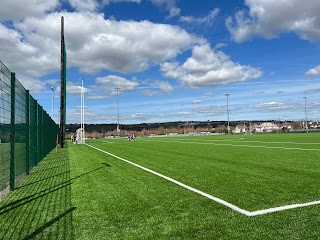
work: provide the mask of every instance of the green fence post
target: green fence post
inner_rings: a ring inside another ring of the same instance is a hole
[[[10,132],[10,190],[14,190],[15,186],[15,158],[14,160],[15,152],[15,73],[11,73],[11,113]]]
[[[29,175],[30,169],[30,97],[29,90],[26,90],[26,171],[27,175]]]
[[[44,141],[44,147],[43,145],[44,152],[43,156],[44,158],[47,154],[47,149],[48,151],[47,146],[48,142],[49,138],[48,140],[47,129],[48,129],[47,122],[47,113],[45,110],[43,113],[44,118],[43,119],[43,126],[47,126],[43,128],[43,134],[44,138],[42,139],[44,139],[43,143]]]
[[[39,146],[40,150],[39,155],[40,159],[39,157],[39,163],[43,158],[43,110],[42,106],[39,105],[39,129],[40,133],[39,135],[40,139]]]
[[[35,143],[36,141],[35,146],[36,144],[35,151],[35,166],[37,166],[38,162],[39,141],[38,134],[39,130],[38,132],[38,103],[36,99],[35,101],[35,106],[36,104],[35,111],[36,118],[35,127],[36,131],[35,132]]]

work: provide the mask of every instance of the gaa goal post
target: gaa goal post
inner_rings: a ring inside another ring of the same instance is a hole
[[[80,128],[76,130],[76,139],[78,144],[84,144],[85,142],[85,135],[84,118],[84,94],[85,90],[83,85],[83,81],[82,79],[82,84],[80,88],[81,90],[81,96],[80,113]]]
[[[85,142],[85,133],[83,128],[80,128],[76,130],[76,143],[79,144],[84,144]]]

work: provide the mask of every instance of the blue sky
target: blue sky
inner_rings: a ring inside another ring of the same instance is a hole
[[[60,36],[60,17],[64,16],[68,66],[67,73],[67,123],[80,123],[80,85],[83,78],[86,90],[85,99],[86,123],[116,123],[117,113],[115,86],[122,88],[119,97],[121,123],[134,123],[176,121],[227,120],[227,114],[225,93],[231,93],[229,100],[230,120],[301,120],[305,118],[303,96],[308,96],[307,103],[308,120],[320,121],[320,15],[320,2],[316,0],[303,1],[295,0],[246,0],[242,1],[208,0],[56,0],[48,1],[2,0],[0,12],[0,59],[10,70],[15,72],[20,82],[25,86],[50,115],[52,102],[50,84],[55,88],[55,119],[58,123]]]

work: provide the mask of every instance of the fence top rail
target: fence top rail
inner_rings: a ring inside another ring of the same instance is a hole
[[[4,74],[10,79],[11,75],[11,74],[10,70],[6,67],[7,66],[3,64],[1,60],[0,61],[0,71]]]
[[[7,66],[0,60],[0,71],[10,79],[11,77],[11,72]],[[16,79],[16,85],[19,90],[20,88],[20,91],[26,91],[26,90],[22,83],[16,78],[15,81]]]

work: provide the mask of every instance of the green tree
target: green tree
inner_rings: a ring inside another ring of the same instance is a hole
[[[166,132],[164,127],[160,126],[158,129],[157,134],[160,135],[165,135]]]
[[[292,128],[296,130],[297,129],[301,129],[300,122],[293,122],[292,124]]]

